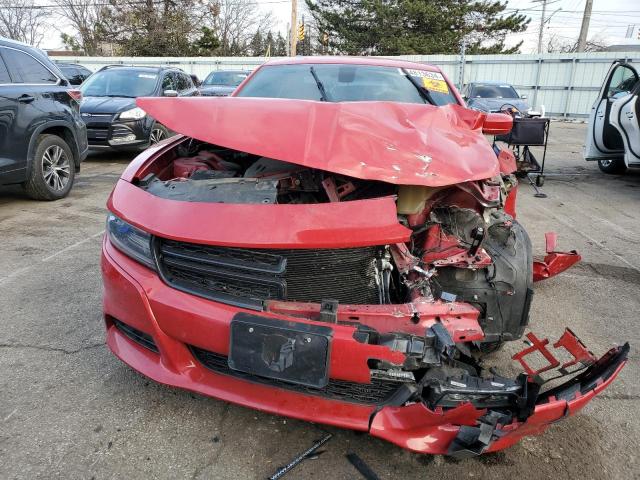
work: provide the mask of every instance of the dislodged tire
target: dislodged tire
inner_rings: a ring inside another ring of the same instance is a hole
[[[150,135],[149,144],[153,145],[173,135],[165,126],[159,123],[155,123],[152,128]]]
[[[33,199],[50,201],[60,199],[67,196],[72,187],[75,176],[75,168],[73,154],[68,144],[60,136],[49,134],[43,134],[37,138],[31,165],[29,177],[23,186],[27,194]]]
[[[598,160],[598,165],[600,170],[605,173],[612,174],[619,174],[623,173],[627,170],[627,166],[625,164],[624,159],[606,159],[602,160]]]

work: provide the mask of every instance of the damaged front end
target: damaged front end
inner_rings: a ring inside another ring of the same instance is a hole
[[[576,413],[597,394],[610,384],[626,363],[629,345],[613,348],[597,361],[568,328],[559,341],[554,344],[554,348],[562,348],[573,358],[558,369],[559,362],[546,347],[548,340],[541,341],[529,334],[536,341],[532,346],[515,355],[514,359],[522,361],[528,373],[522,373],[515,380],[501,376],[494,371],[486,372],[480,364],[463,354],[457,356],[443,356],[441,344],[436,343],[436,350],[441,352],[440,368],[430,369],[416,384],[405,384],[389,402],[378,410],[372,420],[370,432],[404,447],[419,452],[440,453],[462,458],[500,450],[511,446],[525,436],[540,434],[552,424]],[[534,371],[522,358],[534,352],[543,353],[550,364]]]
[[[598,361],[568,329],[554,346],[571,358],[562,365],[547,343],[528,333],[529,348],[514,356],[526,371],[512,379],[487,365],[486,354],[522,337],[529,322],[534,280],[546,278],[578,261],[577,253],[568,260],[555,250],[555,238],[549,236],[546,263],[534,263],[529,236],[515,217],[516,179],[505,165],[509,152],[499,152],[500,162],[480,132],[481,114],[449,107],[434,109],[375,103],[383,117],[407,120],[388,123],[389,135],[367,116],[366,105],[314,105],[299,109],[299,102],[279,104],[304,131],[317,132],[319,128],[304,128],[310,117],[336,127],[322,138],[292,139],[288,151],[286,139],[260,134],[262,102],[218,103],[232,116],[241,114],[250,137],[193,125],[183,132],[189,135],[160,147],[126,171],[108,204],[121,223],[142,228],[149,239],[147,267],[153,269],[145,294],[157,324],[145,331],[162,357],[178,344],[185,367],[175,367],[174,377],[156,374],[162,381],[281,414],[315,419],[294,409],[292,400],[269,404],[173,378],[200,365],[218,375],[335,402],[315,409],[320,421],[360,429],[417,452],[463,456],[499,450],[575,412],[613,380],[626,361],[628,345],[613,349]],[[440,146],[426,145],[423,138],[431,135],[476,156],[450,166]],[[171,128],[180,131],[152,102],[144,106]],[[541,355],[549,364],[535,369],[525,359],[532,354]],[[108,318],[128,315],[105,300]],[[196,311],[181,315],[193,297],[198,300]],[[351,409],[367,419],[348,421]],[[174,303],[158,297],[168,287]],[[149,217],[149,212],[163,209],[168,215]],[[549,387],[561,377],[566,381],[559,386]],[[321,157],[313,145],[326,149]],[[199,108],[208,104],[184,103]],[[264,110],[272,115],[274,104]]]

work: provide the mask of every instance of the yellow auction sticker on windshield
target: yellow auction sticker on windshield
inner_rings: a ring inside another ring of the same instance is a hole
[[[424,70],[410,69],[405,69],[407,74],[418,78],[422,84],[423,87],[427,90],[445,94],[449,93],[448,85],[442,74],[438,72],[433,72]]]
[[[423,84],[426,89],[431,91],[440,92],[438,93],[448,94],[449,92],[448,86],[445,80],[440,80],[424,77],[422,77]]]

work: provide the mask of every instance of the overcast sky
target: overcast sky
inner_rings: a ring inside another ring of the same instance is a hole
[[[594,37],[607,43],[617,43],[624,38],[628,26],[636,24],[640,29],[640,0],[594,0],[593,11],[590,24],[589,35],[590,39]],[[552,16],[546,24],[544,31],[545,45],[550,37],[554,35],[559,39],[569,42],[576,39],[579,33],[585,0],[548,0],[546,17]],[[526,32],[508,36],[508,44],[512,45],[523,39],[522,53],[536,53],[542,6],[541,2],[536,2],[532,0],[508,0],[508,11],[513,11],[517,9],[531,18],[531,22]],[[260,8],[272,11],[275,22],[275,30],[279,30],[285,34],[290,20],[290,0],[254,0],[260,4]],[[50,49],[61,48],[59,33],[52,29],[42,43],[41,48]],[[299,0],[300,10],[304,4],[304,0]]]

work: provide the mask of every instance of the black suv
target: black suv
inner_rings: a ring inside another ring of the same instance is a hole
[[[0,184],[22,184],[32,198],[43,200],[55,200],[66,196],[72,187],[75,175],[87,153],[87,142],[86,129],[79,112],[80,91],[70,89],[69,84],[55,64],[49,60],[44,52],[24,44],[0,38]]]
[[[179,69],[166,67],[108,66],[97,71],[82,84],[83,101],[81,107],[81,115],[87,125],[88,141],[91,149],[111,148],[121,150],[141,150],[170,136],[171,132],[163,125],[157,122],[136,105],[136,97],[163,96],[190,96],[199,94],[190,75]]]
[[[64,75],[71,85],[79,85],[83,83],[92,73],[89,69],[81,65],[72,63],[68,63],[56,62],[56,64]]]

